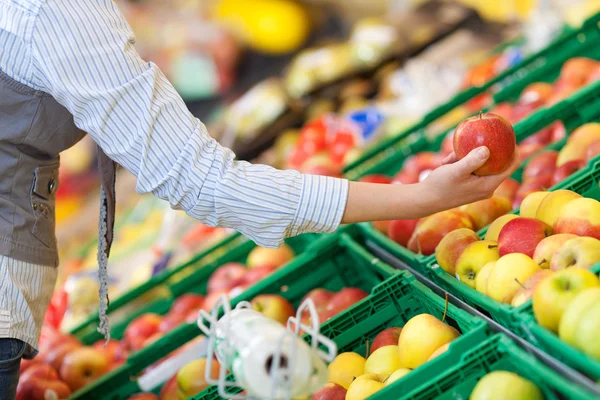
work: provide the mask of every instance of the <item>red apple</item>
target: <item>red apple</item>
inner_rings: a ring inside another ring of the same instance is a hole
[[[244,276],[241,282],[242,286],[248,287],[257,282],[258,282],[275,271],[278,267],[274,265],[265,265],[267,266],[258,267],[250,269],[248,271]]]
[[[39,360],[39,356],[38,354],[38,358],[33,360],[23,359],[21,360],[20,369],[20,373],[21,375],[32,366],[37,365],[42,363],[43,362]]]
[[[320,390],[313,394],[312,400],[345,400],[347,391],[344,387],[336,383],[329,382]]]
[[[546,175],[552,175],[556,167],[556,163],[558,156],[558,151],[545,151],[535,156],[530,160],[525,168],[524,168],[522,177],[523,181],[539,176]]]
[[[541,82],[536,82],[527,86],[522,92],[518,101],[518,104],[534,104],[539,107],[547,102],[554,92],[554,88],[552,84]]]
[[[163,386],[160,392],[159,396],[160,400],[179,400],[177,389],[177,375],[175,375],[167,381]]]
[[[197,309],[201,307],[204,301],[204,296],[199,294],[191,293],[187,293],[189,294],[184,294],[178,297],[171,306],[170,313],[177,314],[184,314],[188,313],[191,309]]]
[[[554,143],[559,141],[566,137],[566,129],[562,121],[557,121],[551,126],[552,132],[551,143]]]
[[[61,345],[57,345],[55,349],[49,351],[44,358],[44,362],[52,366],[54,369],[59,370],[67,354],[77,349],[82,347],[81,345],[73,342],[66,342]]]
[[[382,174],[372,174],[374,175],[369,175],[362,177],[364,178],[359,179],[359,182],[371,183],[384,184],[391,184],[392,180],[392,178]]]
[[[316,288],[307,293],[302,299],[300,303],[301,304],[307,299],[311,299],[315,307],[317,312],[321,312],[322,310],[326,309],[331,299],[334,295],[334,292],[328,290],[323,288]]]
[[[159,327],[163,317],[154,313],[146,313],[133,320],[126,328],[124,334],[123,339],[128,346],[132,351],[136,351],[142,348],[144,341],[159,331]]]
[[[55,368],[47,364],[36,364],[27,369],[20,377],[20,380],[27,380],[33,378],[40,378],[46,380],[58,380],[58,374]]]
[[[444,236],[457,229],[464,228],[474,229],[474,223],[471,218],[466,212],[457,209],[453,209],[434,214],[428,217],[421,219],[417,225],[408,243],[408,249],[413,252],[418,254],[429,255],[434,254],[436,248]]]
[[[545,185],[543,181],[535,180],[535,179],[531,181],[523,183],[517,192],[513,200],[512,205],[513,209],[519,208],[521,204],[525,197],[534,192],[543,191],[549,188],[551,186]]]
[[[418,176],[422,171],[429,169],[434,169],[440,166],[443,158],[437,153],[433,152],[422,152],[411,156],[406,159],[402,167],[402,172],[409,174]]]
[[[531,143],[538,144],[544,146],[550,144],[552,140],[553,132],[552,127],[547,127],[543,129],[532,135],[531,135],[520,142],[521,145],[528,144],[533,144]]]
[[[147,347],[163,337],[164,337],[165,333],[161,332],[157,332],[148,338],[143,342],[142,347],[143,348]]]
[[[513,117],[511,121],[515,123],[519,122],[535,112],[539,108],[543,105],[538,102],[522,103],[520,102],[514,105],[513,112]]]
[[[162,333],[166,333],[174,329],[178,326],[184,321],[187,314],[173,313],[171,312],[165,315],[158,327],[158,332]]]
[[[26,380],[20,380],[17,389],[17,393],[16,400],[44,400],[56,398],[57,399],[67,399],[71,394],[71,390],[67,384],[59,380],[53,379],[34,378]]]
[[[588,162],[600,154],[600,141],[596,141],[589,145],[586,152],[586,156],[585,161]]]
[[[74,392],[79,389],[94,381],[106,373],[109,368],[109,364],[107,356],[101,351],[88,347],[82,347],[68,354],[64,360],[60,370],[60,376]]]
[[[462,159],[474,149],[485,145],[490,150],[490,156],[484,165],[474,172],[476,175],[489,175],[501,173],[510,165],[515,151],[516,141],[513,128],[509,121],[499,115],[488,113],[483,113],[474,117],[468,118],[460,123],[456,129],[454,136],[454,149],[458,159]]]
[[[553,234],[552,228],[543,222],[533,218],[518,217],[507,222],[501,230],[498,237],[498,252],[501,257],[507,254],[514,253],[521,253],[527,255],[532,258],[538,243],[547,237]]]
[[[508,178],[501,183],[495,191],[493,195],[506,198],[512,202],[516,195],[516,194],[520,187],[520,183],[512,178]]]
[[[105,345],[105,340],[100,340],[93,344],[94,348],[103,352],[106,354],[110,362],[125,360],[127,357],[127,351],[124,343],[113,339],[112,339]]]
[[[583,160],[571,160],[562,165],[555,170],[553,177],[552,184],[554,185],[562,181],[573,174],[586,166],[586,162]]]
[[[247,269],[243,264],[237,263],[227,263],[218,268],[213,272],[208,281],[207,286],[209,296],[212,292],[227,291],[231,289],[240,283]]]
[[[385,346],[392,345],[397,346],[399,337],[402,330],[402,328],[398,327],[392,327],[384,330],[379,333],[374,339],[371,345],[370,350],[371,355],[378,349]]]
[[[522,162],[528,158],[532,155],[543,149],[544,146],[541,145],[536,143],[531,143],[529,144],[521,144],[518,146],[519,152],[519,158],[521,162]]]
[[[405,247],[407,246],[410,239],[419,221],[417,218],[412,220],[395,220],[390,222],[387,233],[389,237],[397,243]]]
[[[491,113],[499,115],[503,117],[511,122],[515,122],[513,119],[513,112],[514,106],[511,104],[507,102],[501,102],[503,103],[499,103],[494,107],[490,110]]]
[[[560,75],[560,79],[565,81],[572,85],[579,87],[583,85],[588,81],[590,76],[598,67],[598,62],[592,59],[584,57],[573,57],[564,63],[561,69]]]
[[[345,288],[333,295],[326,309],[327,310],[335,311],[334,315],[350,307],[359,301],[368,296],[366,292],[358,288],[352,287],[348,287],[350,288]]]
[[[252,306],[255,310],[272,319],[279,322],[283,325],[287,325],[287,322],[290,317],[295,316],[295,312],[294,308],[286,299],[281,296],[272,294],[265,294],[255,297],[251,302]]]

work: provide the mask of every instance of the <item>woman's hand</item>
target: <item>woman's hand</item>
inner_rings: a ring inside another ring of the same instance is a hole
[[[519,157],[516,151],[513,157],[513,161],[507,169],[498,175],[480,176],[474,175],[473,172],[483,165],[489,157],[489,151],[485,146],[472,150],[463,160],[458,160],[453,152],[442,162],[442,166],[432,171],[422,183],[433,197],[429,200],[442,205],[447,209],[485,199],[490,198],[499,185],[510,176],[520,165]]]

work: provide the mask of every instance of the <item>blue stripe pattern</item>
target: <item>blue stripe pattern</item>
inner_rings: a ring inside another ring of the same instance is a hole
[[[346,180],[300,174],[296,171],[279,171],[267,166],[236,161],[233,152],[221,146],[208,134],[204,125],[190,113],[182,99],[155,64],[142,60],[136,52],[133,32],[112,0],[0,0],[0,70],[12,78],[30,87],[50,94],[73,114],[76,125],[91,136],[109,156],[137,177],[136,192],[153,194],[208,225],[226,227],[240,231],[261,246],[278,247],[285,238],[307,232],[332,232],[340,225],[347,200],[348,184]],[[32,270],[40,284],[22,289],[16,280],[5,280],[0,291],[0,299],[9,299],[12,314],[26,316],[30,314],[35,324],[20,323],[21,334],[33,347],[32,338],[39,336],[39,326],[49,300],[44,295],[56,278],[33,266],[22,265]],[[23,305],[22,298],[41,298],[46,306],[34,304]]]

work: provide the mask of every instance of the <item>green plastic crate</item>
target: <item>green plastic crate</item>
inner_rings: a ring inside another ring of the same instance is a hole
[[[537,385],[543,393],[545,400],[557,400],[561,399],[578,400],[590,400],[599,398],[592,393],[568,380],[536,359],[514,343],[506,336],[502,334],[497,334],[486,341],[477,345],[472,345],[470,349],[459,355],[457,362],[445,365],[443,369],[439,369],[437,375],[425,381],[411,380],[411,374],[371,396],[369,400],[397,399],[426,400],[434,399],[441,400],[467,400],[479,380],[490,372],[500,370],[513,372]]]
[[[444,271],[438,266],[434,255],[429,266],[432,272],[433,280],[441,287],[456,296],[461,300],[487,314],[496,321],[521,336],[523,335],[521,321],[518,315],[532,305],[530,301],[518,307],[500,303],[481,293],[459,281],[454,277]],[[600,200],[600,189],[597,184],[600,179],[600,159],[595,159],[589,167],[571,176],[561,188],[574,191],[581,194],[585,197],[595,198]],[[485,236],[480,233],[481,237]]]
[[[441,319],[446,308],[445,301],[419,282],[408,271],[401,271],[375,288],[367,301],[363,301],[325,323],[321,328],[321,333],[335,342],[338,347],[338,354],[345,352],[356,352],[364,357],[366,353],[366,343],[373,340],[378,333],[387,327],[403,326],[414,316],[424,313],[429,313]],[[461,331],[462,335],[453,342],[447,351],[433,360],[415,369],[405,378],[409,384],[404,388],[416,388],[422,383],[434,378],[443,370],[459,362],[461,355],[477,344],[486,340],[490,334],[486,322],[448,303],[447,313],[445,321]],[[198,395],[188,400],[206,400],[219,399],[216,387],[210,387]]]
[[[240,234],[233,234],[187,263],[171,270],[166,270],[135,289],[128,292],[111,302],[109,309],[109,314],[115,314],[115,318],[111,318],[111,336],[117,339],[121,338],[128,324],[140,315],[149,312],[161,314],[167,313],[176,298],[185,293],[205,293],[208,279],[218,266],[225,262],[245,262],[247,255],[256,245],[250,240]],[[98,321],[98,312],[71,332],[85,344],[90,344],[102,339],[102,335],[97,331]],[[311,234],[307,234],[287,239],[286,243],[292,247],[298,255],[313,243],[319,235]],[[120,310],[118,314],[114,312]]]
[[[595,380],[600,382],[600,360],[594,359],[590,357],[574,347],[564,342],[555,334],[542,327],[537,323],[533,314],[532,304],[530,301],[525,308],[520,309],[520,314],[523,325],[521,336],[532,344],[541,349],[548,354]],[[598,275],[600,272],[600,262],[590,269]]]
[[[550,81],[555,79],[562,65],[567,59],[577,56],[584,56],[598,59],[600,50],[600,12],[585,21],[579,29],[567,29],[547,47],[527,58],[479,87],[471,87],[458,94],[454,98],[425,115],[420,121],[392,138],[384,140],[373,148],[368,150],[357,160],[344,169],[344,174],[348,179],[355,180],[364,175],[366,171],[398,152],[402,152],[403,148],[424,135],[424,130],[433,123],[473,98],[487,92],[493,93],[493,99],[495,103],[515,99],[528,84],[538,81]]]
[[[378,260],[361,246],[360,232],[353,226],[347,226],[333,234],[324,236],[286,266],[276,271],[268,277],[249,288],[240,295],[231,300],[232,307],[241,301],[249,301],[259,294],[270,293],[280,294],[297,307],[300,301],[310,290],[320,287],[336,291],[349,286],[358,287],[368,292],[386,279],[400,272]],[[124,365],[73,395],[72,399],[101,400],[122,399],[139,391],[135,378],[145,369],[165,357],[178,348],[201,334],[197,325],[184,323],[148,347],[130,356]],[[205,267],[202,271],[211,270],[227,262],[243,260],[252,245],[243,247],[237,247],[231,252]],[[184,284],[189,287],[194,287],[201,292],[205,292],[206,280],[188,278]],[[186,291],[179,290],[180,295]]]

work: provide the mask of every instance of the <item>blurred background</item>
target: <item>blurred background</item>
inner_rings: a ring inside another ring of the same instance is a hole
[[[588,16],[600,10],[599,0],[419,0],[135,0],[116,0],[135,33],[138,51],[145,60],[154,62],[167,75],[195,115],[206,124],[211,135],[236,152],[238,158],[313,173],[340,177],[342,169],[383,138],[397,133],[467,87],[480,85],[549,43],[567,26],[576,27]],[[63,154],[57,196],[57,231],[61,256],[60,279],[46,323],[68,330],[97,308],[96,247],[99,184],[97,179],[95,145],[87,138]],[[112,297],[141,283],[158,272],[192,256],[231,232],[203,226],[180,212],[169,211],[167,203],[135,194],[135,178],[121,169],[117,180],[118,214],[116,237],[111,257]],[[450,112],[430,133],[438,133],[487,104],[488,98],[481,96]],[[326,131],[326,144],[313,139]]]

